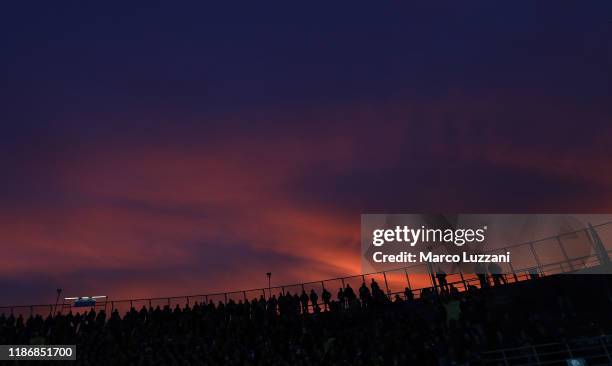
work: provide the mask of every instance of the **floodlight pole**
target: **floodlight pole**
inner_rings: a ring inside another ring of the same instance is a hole
[[[272,273],[271,272],[267,272],[266,274],[268,279],[268,285],[269,297],[270,299],[272,295],[271,292],[271,277]]]
[[[55,316],[57,307],[62,290],[61,288],[57,288],[56,290],[57,294],[56,300],[52,316]]]

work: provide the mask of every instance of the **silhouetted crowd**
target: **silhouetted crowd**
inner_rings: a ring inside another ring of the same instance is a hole
[[[77,365],[284,365],[299,366],[322,365],[478,365],[481,351],[549,342],[585,336],[609,334],[612,328],[612,282],[605,276],[575,276],[549,277],[481,289],[471,287],[463,293],[446,286],[441,289],[423,289],[415,299],[410,289],[401,294],[386,295],[375,281],[364,283],[355,291],[349,284],[334,296],[327,290],[285,294],[243,302],[196,304],[192,306],[132,309],[122,316],[117,310],[108,315],[104,311],[28,318],[0,315],[0,344],[77,344]]]

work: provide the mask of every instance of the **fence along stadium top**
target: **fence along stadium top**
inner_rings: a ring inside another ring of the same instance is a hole
[[[534,265],[523,268],[511,268],[510,272],[503,274],[504,278],[511,283],[530,279],[535,275],[540,276],[575,272],[579,269],[586,270],[610,264],[609,256],[612,251],[610,244],[606,247],[599,237],[598,230],[612,230],[612,221],[591,226],[588,228],[567,232],[533,241],[513,245],[486,252],[503,252],[525,246],[529,248],[534,256]],[[408,266],[395,269],[356,275],[285,285],[234,291],[204,294],[166,297],[111,300],[107,298],[102,302],[96,302],[95,307],[111,311],[124,308],[128,310],[135,306],[146,305],[150,307],[156,305],[173,305],[214,302],[221,301],[226,303],[230,300],[241,301],[260,296],[270,297],[275,293],[285,293],[286,290],[295,288],[302,289],[306,287],[320,286],[321,290],[325,288],[330,288],[332,283],[345,287],[345,283],[355,279],[360,279],[365,282],[366,278],[373,278],[378,276],[383,283],[387,294],[392,295],[404,293],[405,289],[399,288],[400,291],[394,291],[389,285],[388,276],[400,274],[405,278],[404,286],[414,293],[418,297],[421,290],[425,288],[437,288],[434,274],[430,273],[428,286],[415,287],[411,286],[411,275],[408,270],[413,266]],[[75,304],[63,302],[56,304],[28,305],[0,306],[0,314],[50,314],[58,311],[73,310]],[[563,247],[563,236],[576,234],[583,232],[590,237],[593,249],[590,255],[570,257]],[[534,246],[553,239],[557,244],[563,260],[544,263],[538,256]],[[461,272],[449,275],[448,285],[456,285],[459,291],[467,290],[469,285],[478,285],[479,279],[473,274]]]

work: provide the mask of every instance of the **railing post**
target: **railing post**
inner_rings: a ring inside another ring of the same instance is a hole
[[[387,280],[386,272],[385,271],[381,272],[383,273],[384,280],[387,293],[388,297],[390,294],[390,292]]]
[[[611,365],[612,363],[612,357],[609,351],[608,350],[607,346],[603,340],[604,339],[600,337],[600,343],[601,343],[607,357],[610,363]]]
[[[509,366],[509,365],[506,355],[505,350],[500,351],[502,352],[502,356],[503,360],[505,366]]]
[[[565,345],[569,355],[569,358],[573,358],[573,354],[570,347],[568,343],[566,341]]]
[[[517,276],[516,273],[516,272],[510,260],[509,262],[508,262],[514,278],[515,282],[518,282],[519,281]]]
[[[464,286],[464,291],[467,291],[468,289],[468,287],[463,275],[462,271],[459,271],[459,272],[463,286]]]
[[[592,245],[595,251],[595,253],[599,261],[600,265],[607,265],[611,262],[607,251],[601,239],[598,234],[597,230],[588,222],[588,231],[590,234]]]
[[[544,275],[544,273],[539,258],[536,253],[535,250],[533,243],[529,243],[529,246],[534,257],[535,258],[537,267],[539,272],[543,275]]]
[[[566,252],[562,242],[560,238],[560,236],[556,236],[556,239],[559,246],[566,261],[569,265],[571,271],[575,270],[574,269],[573,265]],[[563,273],[563,270],[562,271]]]
[[[580,261],[585,267],[593,256],[592,254],[586,259],[583,257],[570,257],[564,245],[562,236],[566,234],[558,234],[558,235],[513,246],[506,248],[528,245],[536,263],[536,269],[540,275],[545,276],[545,268],[549,268],[553,273],[555,264],[547,264],[542,262],[537,253],[535,246],[543,240],[556,240],[564,259],[559,266],[563,273],[567,268],[562,264],[567,262],[569,270],[573,271],[580,267]],[[611,222],[594,226],[589,223],[588,228],[574,232],[577,233],[584,233],[590,240],[592,246],[598,258],[600,263],[610,263],[609,255],[612,251],[606,248],[596,229],[598,227],[605,225],[612,224]],[[70,311],[73,309],[70,303],[63,302],[49,305],[39,305],[9,306],[2,308],[2,311],[10,311],[10,314],[14,316],[17,309],[23,317],[29,306],[30,318],[37,314],[44,314],[43,307],[48,306],[50,316],[54,316],[54,312],[62,314],[65,307]],[[343,290],[347,286],[346,279],[358,278],[360,276],[365,283],[367,274],[369,276],[382,273],[385,283],[385,287],[387,295],[391,294],[386,271],[380,271],[375,273],[363,274],[320,281],[322,289],[326,289],[325,282],[341,280]],[[532,274],[531,269],[519,269],[520,277],[512,263],[508,263],[510,268],[515,282],[519,282],[523,276],[529,276]],[[437,294],[437,284],[436,273],[430,263],[428,267],[433,291]],[[134,301],[148,301],[149,308],[152,308],[152,299],[132,299],[128,300],[121,300],[115,301],[122,304],[129,302],[131,310],[134,308]],[[170,297],[166,298],[168,307],[171,305],[171,299],[176,299],[185,298],[187,306],[191,306],[191,301],[189,296],[183,296],[179,297]],[[469,284],[462,271],[458,271],[463,287],[467,291]],[[111,311],[118,310],[113,301],[104,301],[104,312],[110,305]],[[405,266],[404,269],[407,287],[413,291],[408,270]],[[255,289],[253,290],[242,290],[244,301],[248,302],[247,291],[259,291]],[[295,284],[289,286],[296,286],[300,285],[303,291],[305,291],[305,283]],[[607,356],[612,359],[608,347],[604,344]],[[204,298],[206,303],[209,301],[208,295],[197,295]],[[224,293],[225,304],[228,302],[228,293]],[[504,273],[504,280],[510,278],[510,274]],[[266,296],[265,288],[261,290],[262,296]],[[283,296],[285,293],[285,285],[281,289]],[[161,302],[165,298],[158,298],[156,300]],[[37,306],[40,306],[41,310],[39,313]],[[272,295],[271,288],[269,288],[270,296]],[[237,294],[241,291],[233,292]],[[197,305],[197,297],[195,302]],[[569,347],[569,343],[565,346]]]
[[[405,276],[406,276],[407,284],[408,288],[411,289],[410,279],[409,278],[408,272],[406,268],[404,268]]]
[[[536,349],[535,346],[532,345],[531,348],[533,353],[536,360],[536,364],[539,365],[541,365],[540,359]]]

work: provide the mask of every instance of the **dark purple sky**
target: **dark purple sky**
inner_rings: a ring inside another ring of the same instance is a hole
[[[446,2],[429,5],[402,2],[366,3],[235,4],[226,6],[169,2],[119,5],[40,2],[3,4],[0,10],[2,130],[0,134],[0,281],[3,303],[51,302],[58,285],[69,295],[107,294],[115,298],[178,295],[266,285],[265,272],[273,270],[275,283],[317,279],[359,272],[359,214],[367,212],[609,212],[612,205],[612,98],[612,5],[609,1],[569,2]]]

